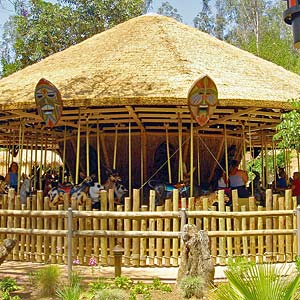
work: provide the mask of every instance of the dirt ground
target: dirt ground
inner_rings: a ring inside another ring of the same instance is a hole
[[[30,273],[36,272],[46,266],[44,264],[9,261],[0,265],[0,280],[5,277],[14,278],[21,289],[12,295],[19,295],[21,299],[28,300],[54,300],[55,298],[46,297],[42,298],[38,293],[37,289],[32,286],[30,277]],[[141,281],[145,283],[152,283],[154,278],[159,278],[162,282],[170,284],[172,291],[171,293],[164,293],[160,291],[153,291],[151,295],[153,300],[167,300],[182,299],[180,290],[176,287],[177,268],[172,267],[168,268],[136,268],[132,267],[130,268],[122,267],[122,275],[126,276],[132,279],[134,282]],[[87,286],[89,282],[93,282],[99,277],[109,278],[114,279],[114,267],[94,267],[94,269],[89,266],[74,266],[73,271],[77,272],[82,279],[83,286]],[[67,282],[68,274],[67,266],[63,265],[59,265],[62,276],[61,280]]]

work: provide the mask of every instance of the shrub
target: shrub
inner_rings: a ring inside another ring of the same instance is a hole
[[[51,296],[55,296],[57,288],[58,288],[60,279],[60,270],[58,266],[50,265],[34,273],[32,273],[32,281],[33,285],[37,287],[41,296],[45,296],[49,297]]]
[[[69,284],[63,286],[58,288],[56,292],[56,296],[61,300],[79,300],[81,295],[81,288],[80,283],[81,285],[81,279],[78,273],[73,273],[70,280]]]
[[[128,298],[128,294],[127,296],[125,292],[124,294],[124,290],[118,289],[105,289],[97,292],[94,298],[94,300],[127,300]]]
[[[197,298],[202,298],[204,294],[204,282],[202,278],[200,277],[187,276],[182,279],[179,286],[183,293],[183,297],[188,299],[194,296]]]

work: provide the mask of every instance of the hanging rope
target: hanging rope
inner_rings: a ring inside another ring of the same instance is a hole
[[[166,160],[156,171],[149,179],[145,182],[144,183],[139,189],[139,190],[145,186],[160,170],[168,163],[168,160]],[[176,151],[174,151],[174,152],[171,156],[170,154],[170,158],[171,160],[173,156],[178,152],[180,148],[178,147]],[[182,147],[190,138],[189,136],[182,144]]]
[[[200,140],[208,151],[216,162],[223,172],[226,172],[224,169],[218,161],[216,157],[214,155],[210,150],[206,144],[200,136],[199,137]]]
[[[169,138],[168,129],[168,125],[165,125],[166,129],[166,140],[167,154],[168,168],[168,172],[169,182],[172,182],[171,166],[170,155]]]
[[[117,155],[118,138],[118,124],[116,124],[115,127],[115,132],[114,147],[113,165],[113,169],[116,169]]]

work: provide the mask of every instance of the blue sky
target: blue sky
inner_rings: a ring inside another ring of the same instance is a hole
[[[201,1],[197,0],[164,0],[169,2],[172,6],[178,10],[178,12],[183,18],[184,23],[192,26],[194,18],[201,9]],[[0,33],[1,35],[1,30],[4,23],[9,17],[9,16],[13,14],[13,10],[12,8],[9,0],[5,0],[1,2],[5,3],[4,4],[4,8],[0,6]],[[153,0],[153,3],[151,11],[155,13],[160,6],[163,1],[163,0]],[[54,0],[52,0],[48,2],[57,2]]]

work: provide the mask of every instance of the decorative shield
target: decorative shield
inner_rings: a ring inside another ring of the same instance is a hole
[[[197,122],[200,126],[204,126],[207,123],[214,112],[218,103],[218,93],[217,88],[215,84],[212,79],[208,76],[204,76],[196,81],[194,83],[190,89],[188,95],[188,105],[192,116]]]
[[[53,127],[59,120],[62,114],[62,102],[61,95],[58,89],[50,82],[42,77],[37,84],[35,90],[35,98],[36,104],[38,111],[38,113],[42,118],[45,122],[47,127]]]

